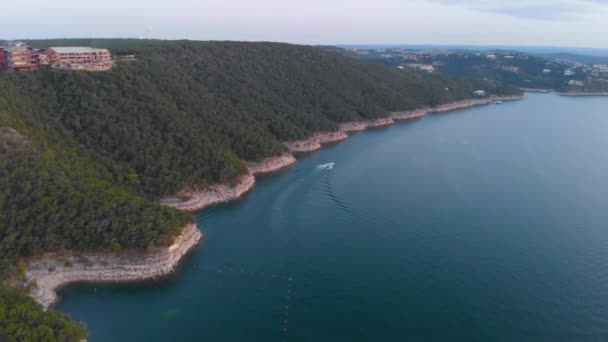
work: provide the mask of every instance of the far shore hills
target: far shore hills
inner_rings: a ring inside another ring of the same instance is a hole
[[[180,234],[169,247],[159,248],[145,255],[124,252],[119,254],[96,253],[48,255],[30,260],[26,274],[27,281],[34,281],[36,285],[30,293],[35,300],[47,309],[59,299],[55,291],[71,283],[84,282],[126,282],[147,280],[166,276],[174,271],[183,257],[196,246],[204,236],[194,223],[185,226]],[[387,117],[374,120],[343,123],[337,131],[329,132],[319,132],[305,140],[284,142],[289,152],[259,161],[246,163],[249,170],[248,174],[226,183],[216,184],[204,189],[185,189],[176,194],[162,198],[160,202],[164,205],[186,211],[194,212],[218,204],[237,200],[254,188],[256,176],[278,172],[291,166],[297,161],[293,153],[308,153],[321,149],[324,144],[334,143],[346,140],[350,134],[367,129],[380,128],[392,125],[397,121],[404,121],[420,118],[430,113],[441,113],[488,104],[498,101],[508,101],[525,99],[525,94],[514,96],[492,96],[484,98],[466,100],[430,107],[400,112],[393,112]]]

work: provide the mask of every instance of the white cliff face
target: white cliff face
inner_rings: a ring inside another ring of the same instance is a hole
[[[369,124],[368,122],[364,121],[356,121],[352,122],[342,123],[340,126],[340,130],[347,133],[354,132],[359,132],[364,130],[368,128]]]
[[[382,118],[374,120],[369,122],[368,127],[369,128],[377,128],[386,127],[394,124],[395,123],[392,117],[388,117],[386,118]]]
[[[316,151],[321,149],[321,144],[315,139],[311,139],[295,141],[284,142],[284,145],[293,153],[304,153]]]
[[[419,109],[408,111],[400,112],[396,112],[392,113],[392,117],[394,121],[398,121],[409,120],[419,118],[424,116],[429,113],[430,109],[426,108],[428,109]]]
[[[141,255],[130,253],[123,253],[111,255],[106,255],[99,253],[82,254],[77,257],[73,256],[48,256],[36,261],[30,262],[26,274],[27,279],[36,282],[37,286],[31,293],[32,297],[46,309],[58,300],[56,290],[70,283],[79,282],[120,282],[137,281],[161,277],[173,272],[181,259],[186,254],[199,242],[203,235],[197,228],[195,224],[190,224],[185,227],[171,246],[160,248],[156,251]]]
[[[162,199],[160,204],[167,206],[186,211],[193,212],[210,206],[235,200],[239,198],[252,189],[255,183],[255,179],[253,175],[249,174],[236,180],[232,183],[224,183],[214,185],[205,190],[200,191],[190,190],[185,190],[174,196],[169,196]]]
[[[320,132],[305,140],[289,141],[284,143],[292,153],[305,153],[320,150],[323,144],[342,141],[348,138],[348,133],[352,133],[361,131],[372,128],[380,128],[392,125],[397,121],[401,121],[419,118],[434,112],[444,112],[492,103],[493,101],[500,100],[505,101],[523,99],[523,96],[506,96],[504,97],[491,97],[480,99],[474,99],[455,102],[434,107],[422,108],[413,110],[391,113],[388,117],[365,121],[358,121],[348,122],[340,124],[339,130],[334,132]]]
[[[291,153],[285,153],[278,156],[267,158],[259,162],[251,162],[247,164],[250,173],[254,175],[264,174],[269,173],[276,172],[292,165],[297,161]]]
[[[315,133],[311,138],[303,140],[286,142],[284,143],[292,153],[301,153],[312,152],[321,149],[322,144],[334,143],[345,140],[349,137],[348,136],[345,131],[340,130],[333,132],[323,132]]]

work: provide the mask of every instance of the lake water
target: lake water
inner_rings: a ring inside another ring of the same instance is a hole
[[[207,236],[173,277],[156,282],[126,285],[76,285],[63,289],[58,309],[88,323],[92,341],[451,341],[562,341],[608,340],[608,98],[567,98],[549,94],[530,94],[528,100],[438,114],[384,129],[360,133],[345,142],[304,157],[289,171],[259,180],[255,190],[238,202],[212,208],[198,214],[199,226]],[[333,161],[333,169],[318,166]]]

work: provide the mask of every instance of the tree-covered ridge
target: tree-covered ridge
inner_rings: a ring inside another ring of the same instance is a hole
[[[135,53],[137,61],[120,63],[109,72],[97,73],[55,71],[51,70],[10,77],[24,95],[45,108],[68,135],[100,158],[111,160],[112,168],[120,170],[115,178],[145,194],[160,195],[177,191],[188,185],[202,185],[227,180],[245,172],[244,165],[238,160],[255,160],[278,154],[286,148],[279,141],[306,138],[316,131],[337,129],[337,123],[385,116],[388,112],[444,103],[470,97],[473,90],[481,87],[493,93],[509,91],[494,84],[410,73],[352,59],[311,47],[272,43],[127,41],[131,46],[120,40],[101,40],[116,53]],[[62,42],[43,42],[49,45],[57,45]]]
[[[95,73],[52,69],[26,74],[0,74],[0,169],[2,173],[0,203],[0,257],[8,263],[16,258],[58,250],[143,249],[165,243],[190,219],[188,215],[157,205],[158,197],[188,187],[200,187],[234,178],[247,172],[243,160],[256,160],[283,152],[282,140],[305,138],[316,131],[335,129],[339,122],[384,117],[388,112],[444,103],[469,98],[473,90],[482,87],[492,93],[512,93],[517,91],[494,84],[413,73],[359,61],[311,47],[271,43],[204,42],[147,42],[112,40],[106,42],[116,55],[122,52],[135,53],[137,60],[119,63],[110,71]]]
[[[10,83],[0,80],[0,108],[0,231],[0,276],[5,276],[14,272],[14,264],[19,258],[37,255],[41,253],[68,250],[91,251],[106,250],[143,249],[168,243],[191,218],[188,214],[160,206],[155,201],[141,197],[131,188],[117,183],[114,173],[118,172],[97,161],[85,150],[64,137],[44,110],[20,96]]]
[[[116,53],[135,53],[137,60],[119,63],[110,71],[94,73],[51,69],[27,74],[0,74],[0,157],[1,187],[0,257],[9,263],[17,258],[55,250],[145,249],[168,241],[190,217],[157,204],[158,197],[188,187],[200,187],[234,178],[247,172],[243,160],[256,160],[283,152],[281,141],[307,137],[316,131],[335,129],[340,122],[381,117],[389,112],[439,104],[469,98],[473,90],[482,87],[492,93],[511,93],[515,90],[494,84],[413,73],[355,60],[334,53],[311,47],[272,43],[204,42],[171,42],[110,40],[105,42]],[[44,42],[48,45],[60,45],[60,42]]]
[[[74,323],[67,315],[54,311],[43,311],[41,307],[33,299],[23,292],[5,285],[0,284],[0,341],[23,342],[76,342],[83,341],[87,336],[85,325],[82,323]]]

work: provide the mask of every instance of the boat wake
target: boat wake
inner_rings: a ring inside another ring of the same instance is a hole
[[[329,162],[331,163],[321,164],[315,167],[314,171],[313,169],[313,174],[321,173],[322,172],[332,170],[334,166],[334,164],[333,162]]]
[[[358,227],[368,232],[385,241],[397,241],[398,237],[391,233],[383,230],[378,227],[383,226],[395,226],[395,222],[388,222],[377,217],[370,216],[352,206],[346,199],[342,198],[334,188],[333,176],[336,174],[332,173],[328,173],[323,176],[323,191],[330,201],[332,203],[336,206],[338,210],[345,214],[348,219],[352,220],[352,224],[351,227]]]

